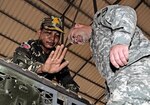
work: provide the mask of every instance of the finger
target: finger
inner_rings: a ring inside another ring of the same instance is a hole
[[[111,63],[114,67],[119,68],[119,66],[115,60],[114,56],[112,52],[110,52],[110,61]]]
[[[53,57],[51,58],[56,59],[58,53],[60,49],[60,46],[57,46],[53,56]]]
[[[60,66],[60,70],[59,71],[61,70],[69,64],[69,61],[67,61],[63,62]]]
[[[59,59],[63,51],[64,46],[63,43],[60,47],[60,48],[57,54],[56,59]]]
[[[63,60],[67,52],[67,48],[64,48],[64,49],[59,59],[62,60]]]
[[[127,64],[127,62],[126,58],[124,54],[124,50],[122,50],[118,52],[120,61],[120,66],[123,66]]]
[[[122,50],[118,49],[116,52],[115,54],[114,52],[114,58],[116,62],[119,66],[123,66],[124,65],[122,61],[120,56],[124,55],[122,54]]]
[[[128,46],[127,48],[123,49],[124,50],[123,53],[127,61],[128,61],[129,54],[128,50]]]
[[[52,51],[49,56],[47,60],[52,60],[53,59],[54,51]]]

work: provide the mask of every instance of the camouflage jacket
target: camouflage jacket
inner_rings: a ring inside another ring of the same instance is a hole
[[[135,62],[140,59],[149,55],[150,55],[150,42],[143,34],[140,29],[136,26],[137,22],[137,18],[136,13],[133,9],[127,6],[115,5],[111,5],[113,6],[108,6],[102,9],[95,14],[94,19],[92,26],[93,30],[92,33],[91,43],[90,41],[92,51],[93,53],[93,57],[95,61],[97,67],[100,72],[106,79],[108,83],[110,82],[111,78],[113,78],[115,74],[116,68],[112,67],[109,60],[109,53],[111,46],[118,44],[125,44],[129,46],[129,58],[128,65],[125,66],[119,69],[122,69],[129,66],[133,63],[137,63]]]
[[[41,64],[42,64],[46,61],[48,57],[51,52],[48,54],[47,54],[42,50],[41,43],[39,40],[29,40],[28,42],[24,42],[17,48],[16,49],[14,53],[13,60],[13,62],[17,64],[23,68],[26,69],[30,70],[34,72],[36,72],[37,68],[39,68]],[[64,69],[57,73],[50,74],[46,73],[41,73],[37,75],[45,76],[44,77],[49,79],[51,80],[55,78],[56,78],[57,82],[60,83],[67,88],[70,88],[69,86],[71,85],[72,86],[73,84],[73,87],[70,87],[73,88],[74,87],[75,90],[71,89],[74,91],[78,91],[79,86],[77,84],[72,78],[70,74],[69,69],[70,68],[66,67]],[[56,49],[54,48],[52,49],[51,50],[51,51]]]

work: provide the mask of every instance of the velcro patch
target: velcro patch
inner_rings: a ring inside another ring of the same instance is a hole
[[[30,49],[31,47],[27,42],[23,42],[21,45],[21,47],[26,49]]]

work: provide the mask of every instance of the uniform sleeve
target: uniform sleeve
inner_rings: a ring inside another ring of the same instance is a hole
[[[79,86],[78,85],[73,79],[70,74],[69,69],[70,68],[66,67],[64,69],[63,67],[63,71],[62,69],[59,73],[58,72],[56,77],[59,82],[67,89],[69,89],[77,93],[79,90]]]
[[[30,53],[28,49],[23,48],[20,46],[17,48],[16,49],[13,56],[13,62],[17,64],[21,67],[27,69],[29,67],[30,61]]]
[[[40,68],[38,67],[42,64],[41,63],[35,62],[34,61],[31,56],[31,53],[30,48],[31,48],[29,44],[25,42],[26,43],[23,43],[18,47],[16,49],[13,56],[13,62],[17,64],[21,67],[25,69],[27,69],[31,71],[36,72],[37,68]]]
[[[137,18],[135,10],[130,7],[126,6],[119,6],[119,7],[114,9],[113,11],[113,8],[111,12],[113,13],[110,13],[110,18],[108,17],[109,18],[105,18],[108,23],[110,24],[110,28],[112,29],[112,38],[111,36],[112,45],[119,44],[124,44],[129,45],[135,31],[136,26]]]

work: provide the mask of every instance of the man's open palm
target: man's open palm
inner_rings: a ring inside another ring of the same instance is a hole
[[[67,52],[67,48],[64,48],[64,45],[60,45],[62,46],[57,46],[55,51],[52,51],[48,58],[42,67],[42,71],[44,72],[53,73],[57,73],[58,72],[68,65],[70,63],[68,61],[62,62]]]

